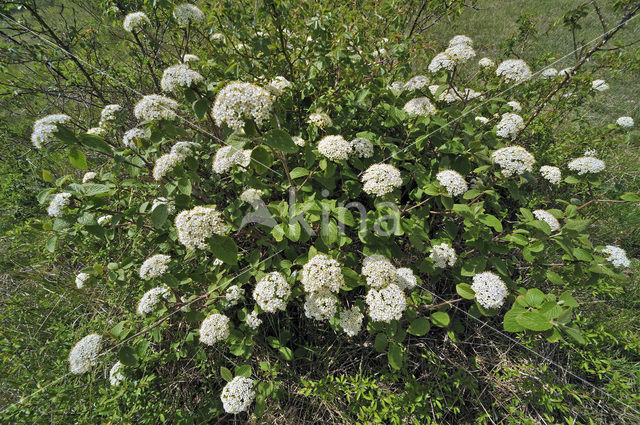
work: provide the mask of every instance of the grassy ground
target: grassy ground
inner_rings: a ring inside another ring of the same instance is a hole
[[[605,423],[602,414],[619,411],[620,423],[633,423],[640,415],[615,405],[608,397],[623,397],[624,391],[638,393],[639,382],[632,384],[640,363],[638,339],[640,318],[637,314],[640,298],[637,282],[633,278],[605,298],[587,288],[579,289],[577,298],[583,303],[582,327],[589,330],[587,347],[545,344],[524,339],[524,343],[540,353],[534,354],[495,332],[482,327],[455,344],[442,332],[432,334],[410,346],[423,357],[412,369],[416,380],[430,384],[415,387],[421,394],[408,394],[386,371],[386,359],[372,350],[370,338],[356,348],[331,345],[332,335],[320,333],[309,335],[309,346],[316,346],[318,352],[306,362],[299,362],[297,370],[282,370],[282,375],[288,376],[286,394],[268,413],[273,423],[352,423],[358,417],[374,422],[379,412],[392,412],[409,403],[431,411],[444,412],[439,423],[453,423],[464,410],[462,423],[472,423],[474,419],[486,415],[482,423],[493,423],[498,416],[507,423],[553,423],[543,415],[566,408],[573,417],[583,414],[598,423]],[[13,377],[4,381],[0,390],[0,405],[38,388],[66,371],[66,350],[73,342],[73,329],[80,302],[73,297],[73,291],[50,291],[48,281],[60,282],[60,275],[72,275],[71,270],[41,270],[41,281],[27,280],[16,274],[3,274],[0,284],[4,298],[0,305],[0,330],[4,329],[3,360],[18,352],[24,353],[19,364],[0,364],[0,375]],[[536,1],[477,1],[478,10],[468,10],[452,26],[445,21],[431,30],[438,38],[436,45],[443,46],[453,34],[467,34],[474,39],[478,57],[488,56],[497,60],[514,55],[505,51],[509,40],[518,34],[518,17],[532,14],[536,32],[527,40],[523,56],[536,70],[573,51],[572,35],[560,22],[564,13],[583,2],[550,0]],[[601,74],[612,88],[575,113],[592,118],[594,125],[606,125],[622,114],[638,118],[636,102],[640,94],[640,76],[637,71],[602,69]],[[637,207],[625,205],[612,208],[594,207],[589,213],[595,220],[595,240],[621,244],[633,257],[640,257],[640,215]],[[637,191],[640,172],[638,137],[632,136],[614,150],[604,141],[597,142],[608,164],[608,180],[624,185],[630,191]],[[54,412],[57,401],[74,398],[72,391],[60,392],[55,386],[41,394],[52,401],[37,398],[42,422],[61,420]],[[588,41],[602,32],[592,7],[578,39]],[[622,39],[630,41],[640,36],[639,18]],[[582,384],[570,374],[590,377],[597,389]],[[571,56],[553,66],[559,69],[572,65],[575,59]],[[450,387],[437,388],[441,382],[460,382],[463,390]],[[582,407],[571,401],[580,396],[590,400]],[[8,269],[22,267],[31,262],[24,258],[24,264],[3,264]],[[475,358],[465,358],[471,346],[478,347]],[[473,400],[478,411],[465,410],[470,404],[464,400]],[[610,28],[614,24],[611,14],[605,10]],[[443,364],[433,370],[423,365]],[[52,340],[65,347],[42,343]],[[520,414],[538,420],[526,422]],[[634,277],[640,271],[636,260]],[[543,360],[540,356],[551,359],[555,365]],[[43,359],[53,359],[53,363],[44,364]],[[296,382],[301,375],[308,381]],[[421,399],[422,394],[430,394],[428,399]],[[68,278],[66,287],[74,285]]]

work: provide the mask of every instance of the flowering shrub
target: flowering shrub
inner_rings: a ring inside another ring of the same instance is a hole
[[[81,176],[62,176],[38,197],[51,216],[49,250],[64,239],[80,253],[96,244],[127,240],[106,264],[88,265],[76,278],[78,291],[94,285],[125,286],[133,297],[122,304],[123,318],[102,335],[88,335],[71,352],[69,359],[73,373],[86,373],[97,363],[102,346],[114,348],[119,361],[111,368],[110,383],[120,388],[144,380],[151,368],[142,359],[153,359],[159,369],[189,352],[198,367],[229,382],[219,389],[221,405],[211,407],[216,414],[252,411],[259,415],[278,384],[269,363],[253,357],[259,343],[275,349],[283,362],[305,359],[304,350],[293,350],[278,335],[279,323],[291,321],[340,333],[345,345],[370,335],[374,343],[370,349],[385,353],[391,370],[404,370],[413,353],[405,341],[444,328],[454,340],[465,320],[501,321],[503,331],[539,335],[550,341],[584,341],[573,317],[578,305],[570,290],[559,294],[541,292],[544,282],[623,279],[629,261],[621,248],[593,246],[581,210],[587,203],[605,201],[599,175],[606,167],[602,160],[588,155],[563,164],[536,160],[536,145],[526,132],[537,108],[530,91],[551,91],[554,75],[533,69],[520,58],[501,61],[483,57],[477,65],[471,38],[456,35],[444,50],[427,59],[429,75],[411,75],[405,66],[387,67],[397,46],[385,41],[387,55],[380,49],[342,45],[345,60],[332,52],[330,17],[318,17],[308,25],[314,47],[288,33],[277,19],[266,26],[278,37],[215,37],[227,52],[279,49],[310,55],[306,60],[271,68],[256,55],[253,63],[265,74],[261,78],[216,64],[216,50],[197,50],[198,58],[164,69],[160,87],[174,97],[148,93],[129,109],[106,107],[98,132],[77,131],[66,116],[45,117],[34,125],[33,145],[41,150],[68,147],[70,164],[84,172],[91,163],[89,153],[108,157],[106,164]],[[194,5],[182,4],[173,10],[176,35],[204,23],[207,16]],[[337,63],[369,72],[371,79],[350,75],[333,82],[331,71]],[[125,31],[141,34],[150,23],[146,15],[132,14],[124,20]],[[480,72],[467,89],[457,77],[466,68]],[[508,102],[497,94],[514,83],[511,95],[519,100]],[[172,353],[159,360],[163,338],[169,341]],[[628,193],[617,200],[638,202],[637,196]],[[395,68],[408,83],[395,84]],[[127,126],[117,122],[121,114],[127,115]],[[592,86],[599,92],[605,82]]]

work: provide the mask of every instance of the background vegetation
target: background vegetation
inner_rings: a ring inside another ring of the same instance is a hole
[[[91,291],[77,291],[73,282],[76,272],[86,266],[109,263],[122,242],[96,243],[91,253],[75,251],[73,239],[66,239],[52,253],[44,208],[38,203],[37,194],[52,184],[44,169],[57,177],[81,173],[69,165],[65,150],[44,153],[34,150],[29,140],[33,121],[45,115],[62,111],[77,119],[81,129],[97,123],[102,105],[119,102],[127,111],[144,94],[158,91],[148,69],[159,71],[176,62],[175,52],[181,41],[164,27],[173,5],[168,1],[5,2],[0,8],[0,197],[0,377],[0,418],[9,423],[215,423],[220,422],[313,423],[426,423],[640,423],[640,337],[638,261],[634,259],[627,281],[545,283],[544,291],[559,293],[569,288],[581,306],[576,322],[583,330],[585,345],[562,340],[551,344],[536,334],[504,335],[500,321],[476,323],[455,334],[439,328],[409,342],[420,354],[402,374],[389,367],[386,356],[373,348],[374,338],[367,334],[351,345],[333,331],[305,329],[305,341],[293,321],[272,324],[282,332],[255,355],[266,362],[261,373],[281,383],[272,393],[261,418],[223,416],[206,389],[220,367],[203,370],[196,366],[197,353],[180,346],[162,347],[177,356],[175,368],[162,364],[158,358],[147,357],[148,370],[137,386],[114,390],[104,383],[111,363],[107,362],[92,377],[68,375],[67,354],[76,341],[98,325],[109,332],[123,312],[110,299],[128,300],[127,288],[92,287]],[[470,2],[433,2],[422,12],[423,2],[279,3],[288,12],[278,17],[303,38],[305,28],[296,18],[313,10],[330,18],[336,45],[373,45],[385,37],[408,46],[395,66],[400,76],[426,73],[427,62],[454,34],[470,35],[479,54],[497,60],[521,56],[536,70],[562,58],[554,67],[571,67],[585,50],[578,48],[617,24],[620,14],[611,2],[557,1],[482,1]],[[637,110],[640,81],[640,24],[634,20],[588,64],[589,76],[606,79],[612,90],[596,96],[561,99],[539,117],[531,128],[531,144],[539,161],[563,162],[593,148],[607,164],[604,185],[614,192],[639,192],[640,132],[622,132],[613,124],[620,114],[640,119]],[[596,245],[614,243],[626,249],[630,258],[640,258],[640,216],[636,204],[593,204],[583,210],[592,221],[590,231]],[[215,9],[229,20],[213,20],[192,39],[195,54],[216,52],[208,37],[213,32],[233,33],[239,40],[253,40],[254,1],[200,4],[206,14]],[[120,25],[125,14],[143,9],[155,23],[155,41],[144,54],[129,42]],[[230,48],[215,66],[240,79],[252,77],[267,61]],[[367,77],[367,70],[337,70],[346,80]],[[279,356],[279,345],[296,347],[296,362]],[[288,60],[283,54],[270,66],[287,76]],[[99,169],[107,160],[98,155],[88,157],[93,169]],[[300,97],[313,99],[315,87],[307,87]],[[351,34],[348,27],[367,28],[366,32]],[[160,342],[160,333],[151,333],[152,340]],[[164,375],[177,377],[168,386]]]

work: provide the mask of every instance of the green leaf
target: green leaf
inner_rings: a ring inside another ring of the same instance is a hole
[[[245,364],[244,365],[240,365],[235,367],[235,376],[241,376],[246,378],[250,378],[252,373],[252,370],[251,365]]]
[[[227,368],[223,366],[221,366],[220,369],[220,375],[225,381],[229,382],[233,380],[233,376],[230,370]]]
[[[426,334],[430,329],[430,324],[429,320],[425,317],[418,317],[412,321],[407,331],[409,333],[418,336],[422,336]]]
[[[47,250],[48,251],[52,253],[55,251],[58,237],[57,235],[53,235],[47,239],[45,246]]]
[[[217,235],[213,235],[210,240],[210,248],[215,257],[230,265],[236,265],[237,263],[238,248],[234,241],[230,237],[226,236]]]
[[[550,329],[552,325],[543,315],[537,312],[529,311],[525,311],[516,317],[517,323],[527,329],[535,331],[544,331]]]
[[[374,343],[374,349],[379,352],[382,353],[386,351],[388,343],[388,341],[387,337],[385,333],[379,333],[378,335],[377,333]]]
[[[306,169],[301,167],[297,167],[292,170],[291,169],[290,175],[292,179],[295,179],[301,177],[306,176],[309,174],[309,170]]]
[[[588,262],[592,260],[592,257],[588,252],[581,248],[575,247],[577,248],[573,248],[572,253],[578,260]]]
[[[629,193],[625,193],[619,197],[621,198],[619,199],[624,200],[630,202],[640,202],[640,194],[639,194],[628,192]]]
[[[554,272],[550,270],[549,269],[546,273],[547,278],[551,283],[564,286],[565,283],[563,279],[559,274]]]
[[[488,226],[492,227],[495,231],[500,232],[502,232],[503,228],[501,223],[495,216],[488,214],[481,214],[478,218],[480,222]]]
[[[545,298],[545,296],[543,292],[536,288],[532,288],[527,291],[526,296],[525,298],[528,304],[533,307],[539,307],[544,302]]]
[[[456,292],[462,297],[466,299],[471,300],[475,299],[475,292],[472,290],[470,285],[465,283],[461,283],[456,285]]]
[[[126,321],[121,321],[112,328],[109,332],[112,336],[116,337],[116,338],[120,336],[120,334],[121,334],[125,324],[126,324]]]
[[[448,326],[450,322],[450,318],[448,314],[449,313],[438,311],[440,312],[434,312],[430,317],[433,324],[440,327],[446,327]]]
[[[503,327],[505,331],[510,332],[519,332],[524,330],[525,328],[518,322],[517,318],[525,311],[520,308],[513,308],[504,314],[503,321]]]
[[[85,134],[81,134],[79,139],[81,144],[94,151],[95,151],[111,155],[113,151],[110,145],[104,141],[101,137],[94,135]]]
[[[298,147],[293,141],[290,135],[283,131],[278,129],[274,129],[267,132],[263,137],[264,143],[273,148],[277,151],[281,151],[287,153],[293,153],[298,151]]]
[[[193,103],[192,107],[197,118],[200,119],[204,118],[209,108],[209,103],[207,99],[205,98],[200,98]]]
[[[69,160],[72,166],[76,168],[76,169],[85,170],[88,168],[87,165],[86,157],[83,152],[73,146],[69,151]]]
[[[120,348],[118,354],[118,358],[123,365],[134,367],[137,363],[137,356],[135,351],[132,347],[128,346],[124,346]]]
[[[178,189],[184,194],[188,196],[190,196],[192,191],[192,187],[191,182],[188,178],[180,178],[177,183],[178,183]]]
[[[251,155],[251,165],[258,174],[264,174],[270,170],[270,168],[273,164],[273,157],[272,153],[262,146],[258,146],[252,150]]]
[[[55,182],[55,179],[53,175],[49,170],[43,169],[42,172],[42,177],[46,182],[53,183]]]
[[[291,349],[287,347],[280,347],[279,350],[280,354],[281,354],[284,360],[289,361],[293,360],[293,353]]]
[[[566,306],[573,307],[578,307],[579,305],[578,303],[568,290],[567,292],[562,293],[560,297],[559,296],[559,301],[562,301]]]
[[[583,345],[586,344],[586,341],[582,335],[581,331],[576,327],[573,327],[563,326],[562,329],[564,333],[565,333],[572,339],[579,344]]]
[[[388,361],[392,368],[399,371],[402,367],[403,361],[403,356],[401,348],[398,344],[394,343],[389,346],[388,357]]]
[[[151,215],[151,219],[153,224],[156,229],[160,229],[167,219],[168,215],[168,208],[167,204],[159,204],[152,210]]]

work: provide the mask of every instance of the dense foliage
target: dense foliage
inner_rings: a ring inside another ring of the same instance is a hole
[[[56,160],[39,169],[43,186],[35,198],[47,215],[29,223],[39,237],[46,235],[44,257],[29,259],[30,265],[65,264],[68,284],[90,302],[64,314],[81,318],[63,333],[70,371],[53,383],[92,390],[85,403],[74,403],[75,395],[61,390],[54,403],[65,404],[65,421],[213,423],[224,420],[275,422],[296,416],[300,421],[414,423],[491,422],[493,417],[521,422],[594,423],[594,401],[604,397],[611,407],[601,418],[636,417],[631,377],[618,381],[618,399],[538,351],[535,344],[569,350],[596,343],[575,293],[587,289],[607,297],[629,283],[630,261],[618,241],[591,237],[589,208],[601,204],[631,207],[640,200],[634,188],[604,180],[607,164],[594,152],[571,151],[554,137],[554,119],[603,94],[609,87],[592,64],[605,43],[586,44],[571,67],[556,71],[553,63],[526,63],[509,46],[507,58],[487,58],[466,35],[428,45],[430,22],[461,14],[463,2],[365,2],[360,10],[304,2],[221,2],[201,9],[192,5],[102,4],[103,18],[121,42],[117,63],[105,64],[58,51],[72,42],[47,31],[39,8],[29,3],[11,11],[16,26],[19,13],[34,18],[46,32],[31,35],[51,41],[77,81],[65,83],[91,98],[90,114],[79,112],[75,102],[37,117],[30,136],[38,155]],[[488,386],[468,371],[499,368],[524,399],[483,412],[483,394]],[[44,404],[32,411],[28,407],[30,398],[10,401],[2,416],[16,423],[42,417]],[[631,141],[631,116],[590,130],[599,136]],[[503,338],[534,354],[531,365],[496,348],[493,338]],[[622,24],[637,17],[640,3],[618,1],[610,11]],[[553,391],[528,390],[527,369],[533,369]],[[589,406],[584,415],[555,400],[570,396]],[[546,369],[558,367],[572,382],[556,386]],[[619,24],[603,30],[607,42],[625,27]],[[591,393],[581,394],[571,386],[585,384]],[[36,46],[15,54],[30,56]],[[81,47],[95,50],[100,41]]]

